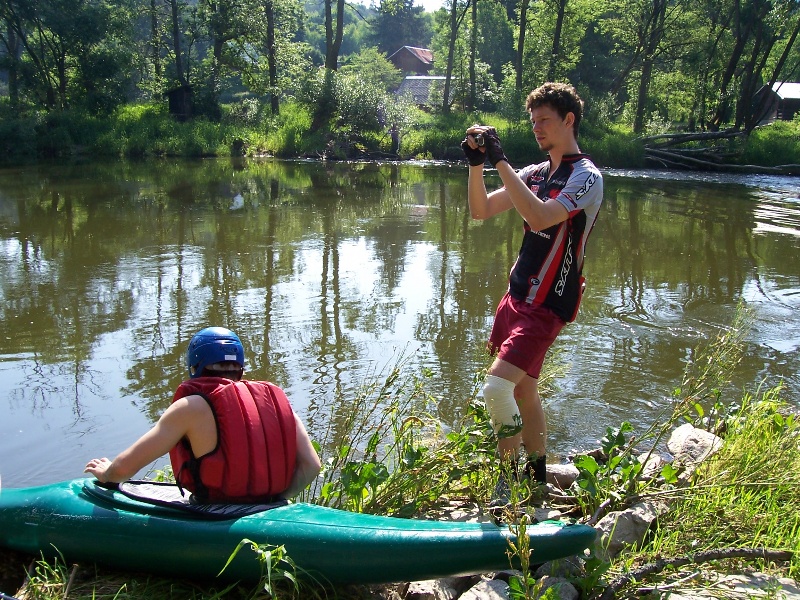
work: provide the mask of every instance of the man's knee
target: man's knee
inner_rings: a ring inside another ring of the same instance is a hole
[[[515,386],[514,382],[487,374],[483,391],[483,396],[491,421],[493,429],[498,438],[513,437],[522,431],[522,420],[515,397]]]

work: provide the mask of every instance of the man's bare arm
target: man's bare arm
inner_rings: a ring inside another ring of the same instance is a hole
[[[497,162],[496,168],[503,182],[510,202],[532,229],[536,231],[541,231],[566,220],[570,213],[560,202],[551,199],[544,201],[536,196],[519,177],[509,163],[505,161]]]

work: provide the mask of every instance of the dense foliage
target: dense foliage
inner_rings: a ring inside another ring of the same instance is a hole
[[[467,114],[472,121],[476,110],[504,117],[512,130],[525,120],[522,102],[527,91],[548,79],[573,82],[588,102],[588,136],[615,157],[620,143],[631,154],[626,138],[670,130],[709,131],[732,128],[750,134],[765,114],[769,94],[756,94],[764,86],[793,78],[800,63],[796,40],[800,27],[800,4],[795,0],[621,0],[545,0],[446,0],[436,13],[426,12],[410,0],[381,0],[368,6],[331,0],[304,4],[296,0],[0,0],[0,116],[5,124],[3,137],[15,153],[53,154],[78,145],[99,151],[93,140],[76,139],[64,121],[90,121],[88,131],[117,128],[104,122],[136,103],[166,109],[181,119],[205,120],[211,124],[247,126],[263,146],[244,139],[247,148],[288,154],[304,151],[349,156],[388,149],[390,145],[377,143],[394,122],[406,131],[425,127],[426,115]],[[393,93],[404,75],[387,59],[404,45],[430,48],[434,55],[434,74],[445,76],[443,84],[433,88],[423,114],[409,102],[398,103]],[[310,116],[308,131],[282,145],[263,141],[286,126],[279,114],[289,108],[296,129],[299,114]],[[416,144],[407,154],[437,155],[435,148]],[[202,142],[187,150],[192,154],[216,151]],[[116,139],[108,149],[128,152],[125,139]],[[797,137],[789,136],[790,156],[797,152]],[[176,151],[167,140],[155,153]],[[225,130],[221,138],[238,137]]]

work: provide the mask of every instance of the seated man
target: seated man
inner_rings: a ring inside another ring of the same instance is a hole
[[[103,482],[122,482],[168,451],[178,484],[192,492],[198,501],[246,503],[268,501],[277,496],[289,498],[299,494],[320,473],[321,463],[302,423],[292,409],[284,392],[271,382],[242,380],[244,369],[244,349],[236,333],[221,327],[210,327],[199,331],[190,341],[187,352],[189,379],[180,385],[170,406],[151,429],[112,461],[104,458],[90,460],[84,470]]]

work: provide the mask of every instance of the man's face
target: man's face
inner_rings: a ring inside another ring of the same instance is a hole
[[[555,148],[563,148],[572,142],[574,115],[568,112],[566,118],[561,118],[557,111],[548,105],[544,105],[531,109],[530,116],[532,131],[541,150],[548,152]]]

